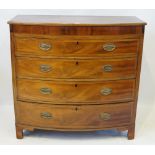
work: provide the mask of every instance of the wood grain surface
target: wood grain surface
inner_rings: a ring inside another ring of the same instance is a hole
[[[18,99],[23,100],[27,100],[37,102],[48,102],[51,104],[70,104],[74,103],[83,104],[92,104],[96,103],[96,102],[101,104],[104,103],[112,103],[110,102],[116,103],[124,101],[129,101],[134,99],[134,94],[135,80],[122,80],[116,81],[96,82],[70,82],[50,81],[30,80],[24,79],[21,79],[17,80],[17,85]],[[107,88],[112,89],[112,90],[111,94],[107,95],[103,95],[101,94],[101,90]],[[51,94],[43,94],[40,90],[43,88],[47,88],[51,90]]]
[[[72,60],[60,59],[42,59],[36,58],[18,57],[16,63],[17,73],[17,77],[19,78],[23,78],[25,77],[30,78],[52,80],[53,78],[56,79],[71,79],[69,78],[78,79],[94,79],[107,80],[124,79],[135,78],[136,72],[136,67],[137,61],[135,58],[121,59],[100,59],[97,61],[93,59],[80,60],[76,60],[70,59]],[[108,68],[109,66],[111,70],[107,70]]]
[[[16,135],[19,139],[23,138],[23,130],[26,129],[32,131],[35,129],[61,130],[64,131],[82,131],[108,129],[128,130],[128,139],[134,139],[137,103],[141,66],[144,31],[146,23],[134,17],[117,17],[65,16],[27,16],[18,16],[8,22],[10,24],[11,42],[11,50],[14,98],[16,126]],[[105,65],[110,67],[106,67],[111,71],[105,71]],[[113,51],[106,50],[113,47]],[[112,47],[104,47],[109,45]]]
[[[126,103],[110,105],[102,105],[80,106],[76,106],[70,105],[72,106],[52,105],[36,104],[25,102],[18,102],[18,106],[17,110],[18,116],[18,122],[16,123],[28,125],[26,124],[28,124],[32,126],[37,126],[47,128],[54,128],[71,129],[78,130],[83,129],[96,128],[113,127],[121,125],[126,125],[130,123],[131,119],[131,105],[130,103]],[[101,116],[103,113],[107,113],[111,116],[108,120],[104,120]],[[44,113],[48,113],[51,117],[46,118],[41,115]]]

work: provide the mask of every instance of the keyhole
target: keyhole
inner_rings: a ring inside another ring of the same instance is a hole
[[[76,65],[80,64],[78,63],[80,62],[76,62]]]
[[[77,50],[80,48],[79,43],[77,40],[76,45],[77,46],[75,46]]]
[[[75,110],[77,111],[78,109],[76,106]]]
[[[75,84],[75,87],[77,87],[77,84]]]

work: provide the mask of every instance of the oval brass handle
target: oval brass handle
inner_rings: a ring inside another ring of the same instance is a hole
[[[40,112],[40,117],[46,119],[52,119],[53,117],[51,113],[46,112],[42,112],[41,114]]]
[[[48,72],[52,70],[52,67],[48,65],[40,65],[40,71],[43,72]]]
[[[104,50],[109,52],[115,50],[116,47],[117,46],[111,43],[109,43],[104,45],[103,44],[103,48]]]
[[[104,65],[103,68],[104,71],[107,72],[111,72],[112,70],[112,65]]]
[[[110,88],[103,88],[105,89],[101,89],[100,93],[105,96],[110,95],[112,93],[112,89]]]
[[[52,93],[52,90],[49,88],[41,88],[40,91],[41,93],[46,95],[47,93],[47,95]]]
[[[101,113],[100,112],[100,117],[101,119],[106,121],[111,119],[111,114],[107,113],[103,113],[105,112]]]
[[[46,51],[50,50],[52,46],[50,44],[46,43],[40,43],[39,48],[44,51]]]

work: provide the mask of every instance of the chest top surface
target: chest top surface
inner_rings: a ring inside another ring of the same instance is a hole
[[[53,15],[19,15],[17,16],[8,22],[8,24],[33,25],[42,25],[57,26],[61,25],[68,26],[91,26],[89,25],[96,26],[124,26],[129,25],[127,26],[138,25],[146,25],[146,23],[136,17],[132,16],[71,16]]]

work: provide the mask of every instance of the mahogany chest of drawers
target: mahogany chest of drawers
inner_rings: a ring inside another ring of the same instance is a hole
[[[128,130],[128,139],[133,139],[135,127],[136,109],[138,94],[142,53],[144,30],[146,23],[135,17],[106,17],[84,16],[30,16],[18,16],[8,22],[10,26],[13,81],[16,127],[17,138],[23,138],[23,129],[29,130],[40,129],[66,131],[89,131],[111,129]]]

